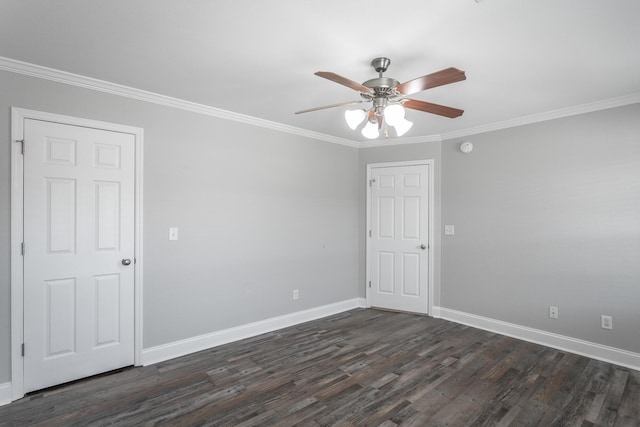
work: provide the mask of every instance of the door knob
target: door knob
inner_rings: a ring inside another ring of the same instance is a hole
[[[423,250],[424,250],[428,247],[424,244],[423,244],[419,247]]]
[[[131,264],[131,260],[129,259],[122,259],[121,263],[126,266],[130,265]]]

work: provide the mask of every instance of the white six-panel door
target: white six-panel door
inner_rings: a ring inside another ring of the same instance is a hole
[[[24,393],[129,365],[134,363],[134,206],[135,139],[134,135],[36,120],[26,119],[24,126],[24,344]]]
[[[370,177],[369,216],[370,224],[368,252],[370,286],[368,291],[370,305],[374,307],[420,313],[428,313],[429,240],[429,165],[418,165],[371,168]]]

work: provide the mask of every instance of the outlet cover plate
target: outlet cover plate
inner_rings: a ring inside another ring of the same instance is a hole
[[[170,227],[169,230],[169,240],[172,241],[178,240],[178,228],[176,227]]]
[[[612,330],[613,328],[613,323],[612,318],[611,316],[601,315],[601,327],[604,329]]]

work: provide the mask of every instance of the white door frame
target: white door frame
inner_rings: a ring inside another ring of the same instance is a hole
[[[142,365],[142,311],[143,259],[142,252],[143,184],[143,129],[134,127],[62,115],[12,107],[11,112],[11,252],[11,399],[16,400],[24,396],[24,364],[22,354],[24,316],[23,309],[24,268],[22,250],[24,219],[23,203],[24,199],[24,168],[21,142],[24,137],[24,119],[33,119],[131,134],[135,137],[135,216],[134,257],[135,261],[134,282],[134,365]]]
[[[366,299],[366,303],[367,307],[371,308],[371,290],[370,286],[371,278],[371,257],[370,239],[369,234],[372,229],[371,218],[371,174],[373,168],[395,167],[428,165],[428,174],[429,180],[428,189],[429,193],[428,200],[428,248],[428,289],[427,293],[428,297],[427,314],[433,316],[433,302],[434,252],[435,252],[434,243],[434,159],[426,159],[423,160],[377,163],[367,164],[366,188],[367,186],[366,205],[366,275],[365,279]]]

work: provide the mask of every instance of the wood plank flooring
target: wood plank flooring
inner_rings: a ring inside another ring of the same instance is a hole
[[[365,309],[358,309],[337,315],[146,367],[132,368],[38,392],[0,408],[0,426],[134,426],[157,425],[186,426],[522,426],[640,426],[640,372],[442,320],[422,316]]]

